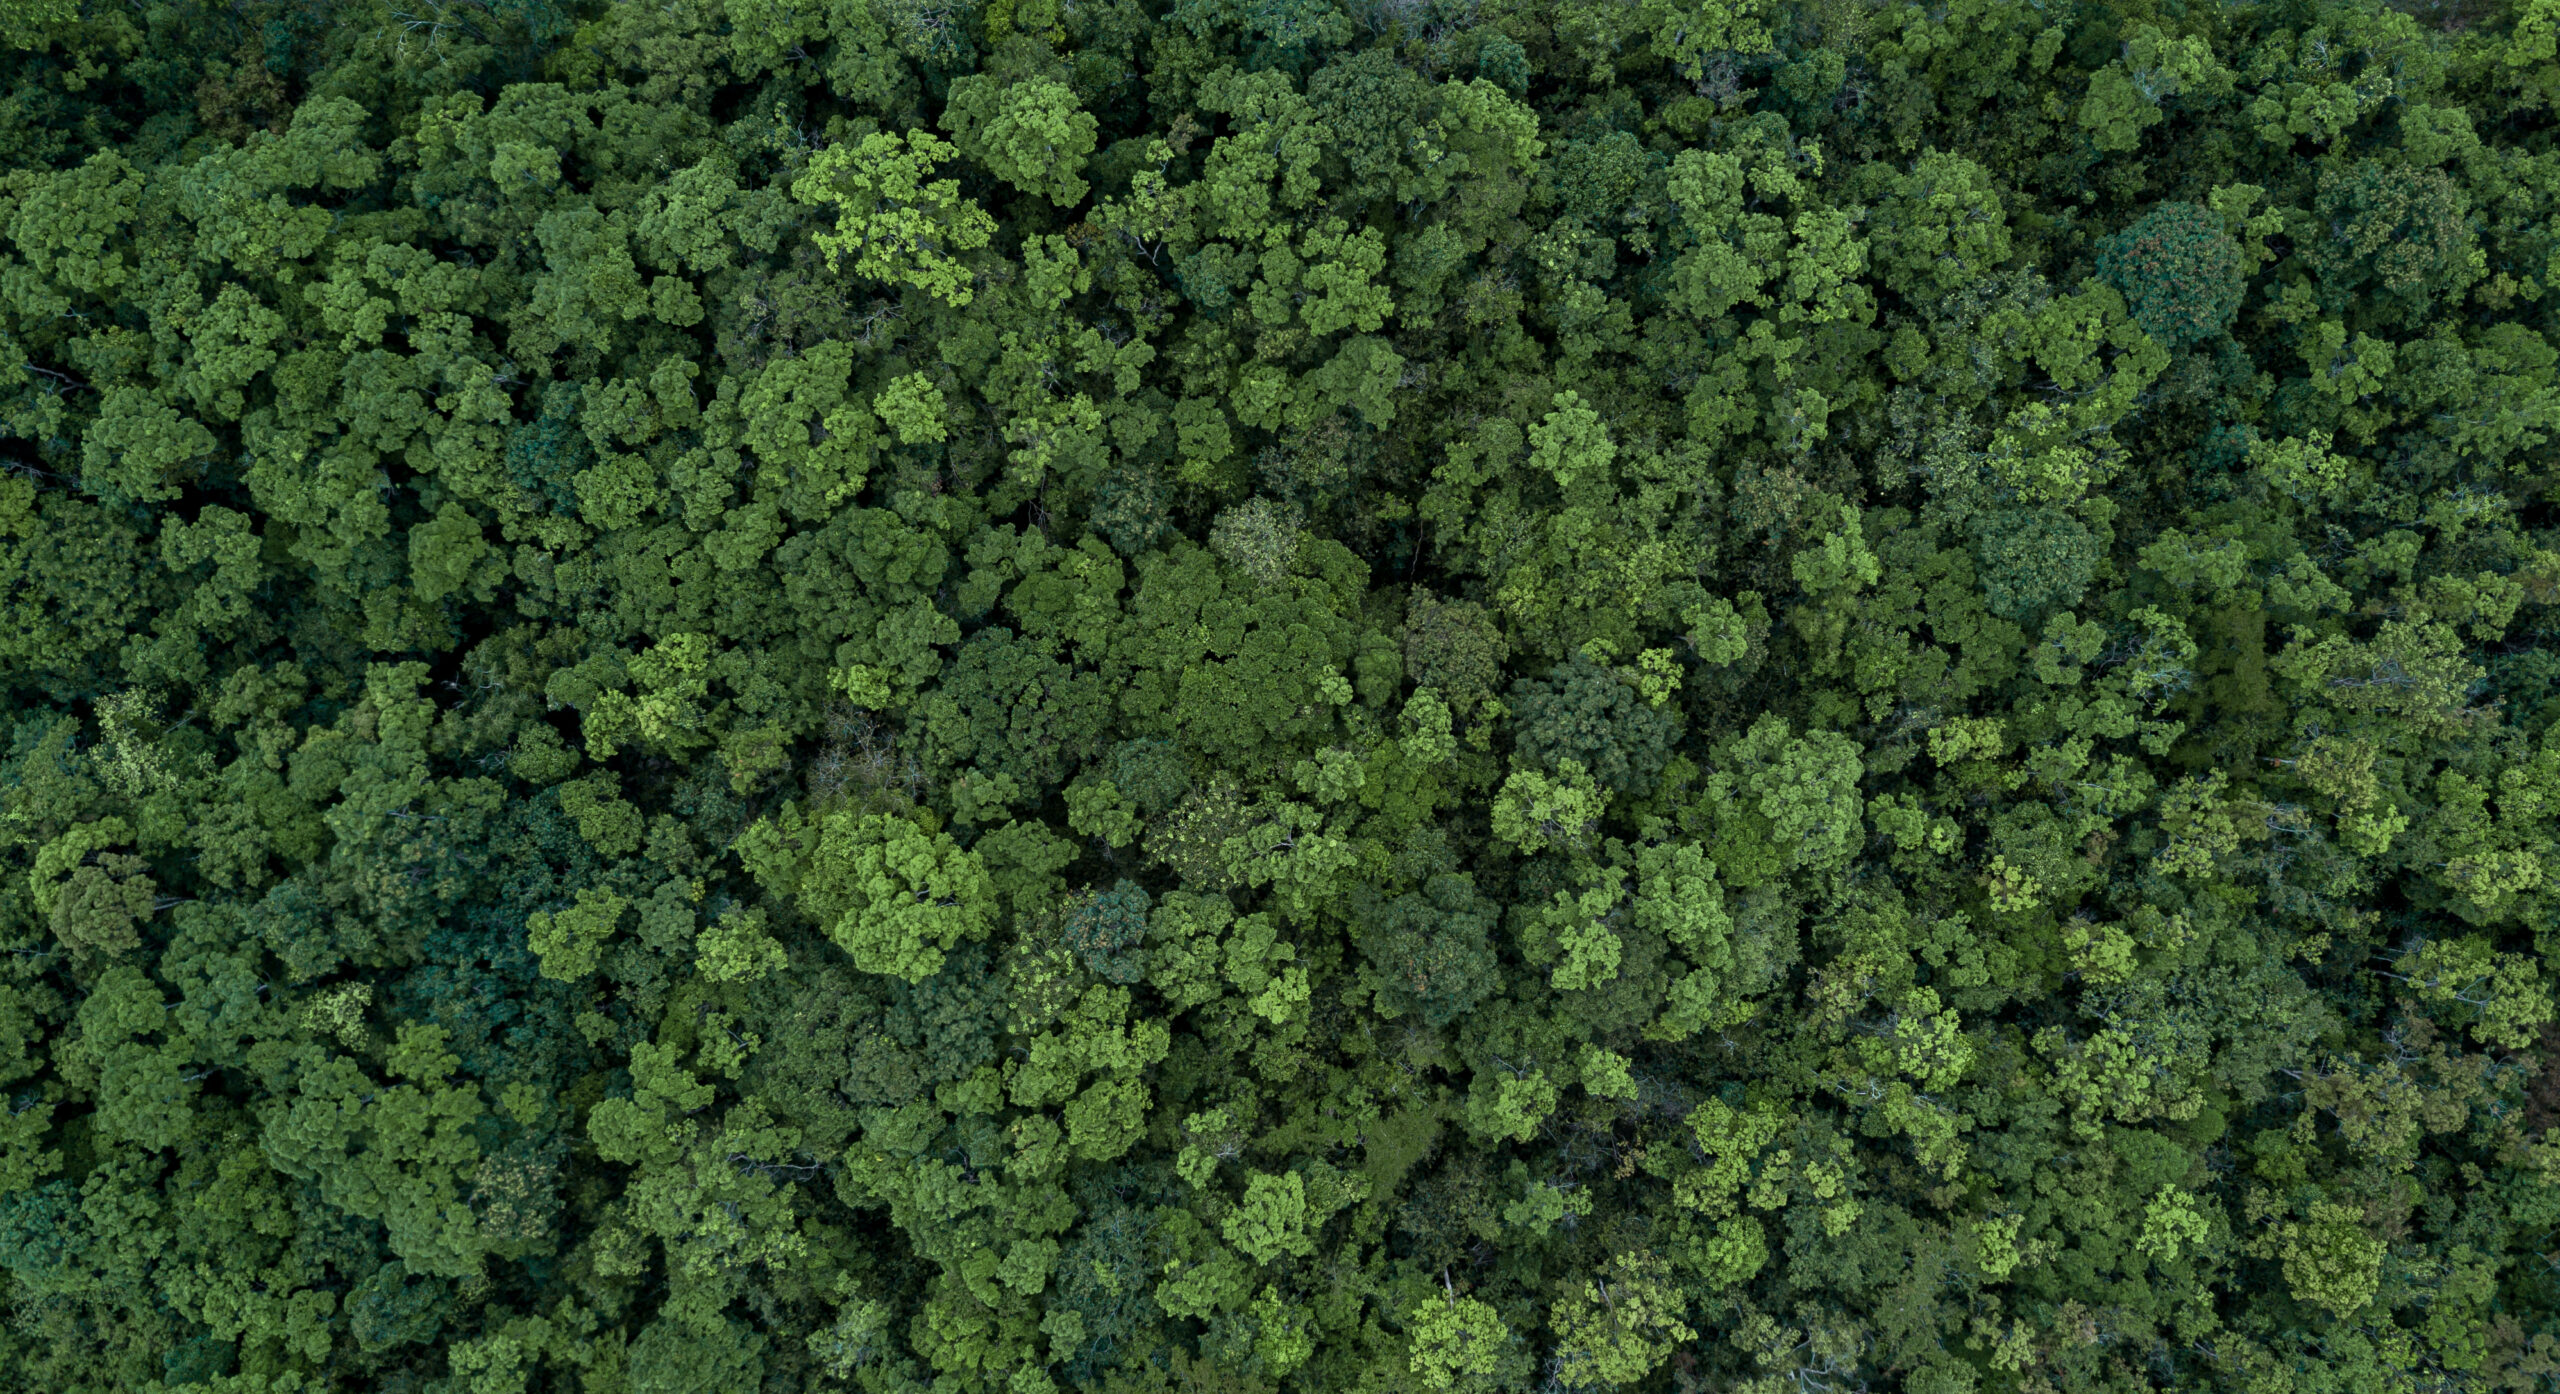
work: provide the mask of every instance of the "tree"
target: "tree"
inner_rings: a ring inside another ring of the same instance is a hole
[[[2165,203],[2156,206],[2130,227],[2100,242],[2097,257],[2098,275],[2125,295],[2135,322],[2166,347],[2177,348],[2222,332],[2239,310],[2245,286],[2245,267],[2240,247],[2230,236],[2219,215],[2193,204]]]
[[[1109,891],[1096,894],[1067,915],[1065,933],[1067,944],[1090,971],[1110,982],[1134,982],[1143,970],[1131,953],[1145,936],[1150,896],[1142,889],[1124,878]]]
[[[1551,847],[1572,850],[1587,846],[1608,800],[1578,761],[1560,760],[1553,779],[1534,770],[1515,770],[1505,781],[1491,813],[1494,834],[1517,847],[1522,854],[1533,854]]]
[[[832,272],[841,258],[850,256],[855,274],[911,286],[959,307],[969,303],[973,295],[960,255],[986,247],[993,234],[994,222],[976,204],[959,197],[957,181],[930,179],[935,167],[958,153],[951,145],[925,133],[910,133],[904,138],[879,133],[819,151],[790,186],[793,199],[807,205],[837,207],[835,228],[814,237]]]
[[[1472,878],[1462,873],[1441,873],[1430,878],[1421,888],[1381,903],[1372,899],[1360,913],[1359,948],[1384,980],[1390,1006],[1419,1013],[1426,1025],[1436,1029],[1460,1017],[1499,987],[1500,975],[1489,938],[1498,918],[1497,907],[1478,893]]]
[[[1783,717],[1762,717],[1730,747],[1732,768],[1709,777],[1703,808],[1715,832],[1715,861],[1730,872],[1747,866],[1753,882],[1785,869],[1834,867],[1853,852],[1864,832],[1856,787],[1863,774],[1857,747],[1834,732],[1812,731],[1799,738]]]
[[[978,73],[953,82],[941,125],[954,134],[960,152],[1023,192],[1040,196],[1063,208],[1082,202],[1089,186],[1079,175],[1095,146],[1098,121],[1079,107],[1074,92],[1055,81],[1008,82]]]
[[[2286,1282],[2298,1300],[2324,1308],[2337,1317],[2345,1318],[2371,1302],[2378,1290],[2378,1273],[2385,1245],[2364,1232],[2360,1214],[2353,1207],[2325,1202],[2314,1205],[2307,1221],[2285,1225],[2278,1240]]]
[[[1923,152],[1908,174],[1884,175],[1882,195],[1867,238],[1876,267],[1888,286],[1907,297],[1950,292],[1983,279],[2011,256],[2012,244],[1998,188],[1990,173],[1961,154],[1934,150]]]
[[[983,937],[996,920],[995,893],[977,854],[959,847],[946,833],[928,832],[910,820],[885,814],[834,813],[812,827],[787,808],[780,821],[760,823],[748,836],[758,874],[768,885],[791,889],[797,903],[862,971],[919,982],[939,971],[946,951],[962,940]]]
[[[1304,1178],[1294,1172],[1275,1176],[1257,1173],[1249,1177],[1243,1200],[1221,1226],[1226,1238],[1259,1264],[1287,1255],[1309,1257],[1316,1249],[1307,1231],[1309,1216]]]
[[[1668,1280],[1667,1265],[1658,1256],[1623,1252],[1612,1262],[1605,1277],[1585,1281],[1558,1302],[1554,1316],[1561,1376],[1572,1384],[1616,1387],[1637,1383],[1662,1363],[1676,1344],[1694,1339],[1697,1334],[1677,1319],[1685,1304]]]
[[[606,891],[582,891],[575,905],[555,914],[537,913],[529,919],[527,929],[528,942],[541,961],[543,976],[570,981],[582,978],[596,970],[601,946],[615,934],[620,917],[631,906],[628,898]]]
[[[1408,1366],[1426,1389],[1446,1390],[1469,1385],[1497,1371],[1510,1337],[1496,1310],[1479,1300],[1452,1296],[1446,1302],[1422,1302],[1404,1315],[1412,1348]]]
[[[1524,680],[1513,684],[1506,703],[1515,719],[1515,750],[1524,765],[1555,772],[1571,761],[1598,783],[1614,791],[1641,796],[1648,792],[1670,753],[1679,728],[1670,714],[1642,697],[1635,684],[1584,654],[1578,654],[1539,681]]]
[[[2062,509],[2047,508],[2006,510],[1981,516],[1977,552],[1984,598],[1991,613],[2024,623],[2041,614],[2079,605],[2101,562],[2095,534]]]

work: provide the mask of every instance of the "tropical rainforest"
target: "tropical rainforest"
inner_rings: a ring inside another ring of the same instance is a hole
[[[786,1394],[2552,1394],[2560,1355],[2560,0],[4,0],[0,65],[0,1371],[48,1394]]]

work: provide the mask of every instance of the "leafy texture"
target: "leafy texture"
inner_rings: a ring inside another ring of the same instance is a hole
[[[1845,0],[0,0],[0,1363],[9,1387],[76,1394],[2139,1394],[2552,1394],[2560,1354],[2560,0],[1857,3]]]

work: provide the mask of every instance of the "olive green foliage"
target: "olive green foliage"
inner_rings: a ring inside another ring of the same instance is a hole
[[[2560,1336],[2560,0],[1627,0],[0,0],[0,1366],[9,1387],[77,1394],[1891,1394],[2552,1394]]]

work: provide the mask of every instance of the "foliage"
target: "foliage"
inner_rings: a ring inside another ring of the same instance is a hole
[[[253,1391],[1453,1394],[2537,1390],[2560,1370],[2560,1000],[2560,286],[2560,3],[1985,4],[927,0],[23,0],[0,8],[0,1333],[0,1363],[30,1390]]]
[[[1107,981],[1124,983],[1136,981],[1142,970],[1131,954],[1145,936],[1150,898],[1144,889],[1123,878],[1111,890],[1093,895],[1066,916],[1065,942],[1087,969]]]
[[[2099,276],[2124,294],[2133,319],[2165,346],[2176,348],[2221,332],[2238,312],[2245,292],[2244,256],[2216,213],[2191,203],[2165,203],[2155,206],[2129,228],[2098,243],[2096,262]]]

